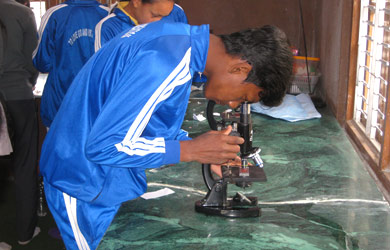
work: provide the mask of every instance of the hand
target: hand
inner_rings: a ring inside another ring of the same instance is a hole
[[[240,137],[234,136],[228,136],[232,129],[230,125],[227,128],[221,131],[210,131],[195,138],[195,139],[187,141],[180,141],[181,149],[180,161],[196,161],[201,163],[212,164],[222,164],[234,159],[235,160],[240,158],[236,154],[240,152],[240,144],[244,143],[244,139]]]
[[[222,178],[222,171],[221,166],[223,165],[215,164],[211,164],[210,167],[211,171],[217,175]],[[238,156],[236,159],[228,161],[225,165],[227,165],[231,167],[241,167],[241,160]]]

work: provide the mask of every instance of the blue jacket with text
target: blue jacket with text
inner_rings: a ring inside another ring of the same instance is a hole
[[[103,45],[120,33],[124,31],[137,25],[136,20],[134,20],[122,9],[128,2],[121,1],[113,9],[110,14],[99,22],[96,26],[95,33],[96,33],[95,44],[95,51],[99,50]],[[171,13],[167,16],[160,19],[163,21],[175,22],[188,23],[187,18],[183,10],[179,5],[175,4]]]
[[[181,130],[191,90],[191,79],[195,72],[203,72],[206,62],[209,43],[209,25],[191,26],[187,24],[164,22],[154,22],[136,26],[113,39],[92,56],[76,77],[68,91],[45,139],[41,155],[40,166],[45,180],[60,190],[78,199],[108,206],[112,206],[137,197],[144,193],[147,187],[145,169],[159,167],[165,164],[174,164],[180,161],[180,141],[190,139],[185,131]]]
[[[49,73],[44,89],[41,102],[41,117],[45,126],[50,127],[53,120],[72,81],[82,67],[94,53],[95,27],[98,22],[103,18],[108,15],[108,8],[93,0],[68,0],[63,3],[49,9],[42,18],[41,24],[39,30],[39,44],[33,55],[33,61],[34,65],[40,72]]]

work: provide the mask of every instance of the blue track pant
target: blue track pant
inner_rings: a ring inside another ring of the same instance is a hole
[[[55,220],[67,249],[72,250],[76,249],[83,250],[89,250],[96,249],[118,210],[120,205],[109,207],[94,204],[93,202],[87,202],[79,200],[57,189],[44,180],[44,184],[46,199],[50,210]]]

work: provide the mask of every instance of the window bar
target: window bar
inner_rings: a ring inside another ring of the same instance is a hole
[[[372,22],[368,20],[364,20],[363,22],[362,20],[362,23],[366,23],[368,25],[373,27],[374,26],[376,25]]]
[[[380,114],[382,119],[385,119],[385,114],[378,108],[374,110]]]
[[[390,62],[383,59],[377,59],[377,61],[383,64],[388,67],[390,64]]]
[[[361,52],[366,54],[367,56],[372,57],[372,55],[371,51],[364,50],[362,51]]]
[[[386,26],[379,26],[377,27],[382,28],[385,30],[383,31],[390,32],[390,28]]]
[[[365,119],[367,119],[368,115],[366,111],[360,108],[356,110],[360,113],[359,116],[362,114],[363,114]]]
[[[376,76],[379,80],[380,78],[381,83],[382,82],[387,86],[388,85],[388,81],[386,80],[381,76]]]
[[[386,97],[385,97],[380,93],[374,93],[374,95],[378,95],[379,98],[383,100],[383,102],[386,102]]]
[[[361,37],[371,41],[372,43],[374,40],[371,36],[367,35],[365,35]]]
[[[367,73],[371,75],[373,74],[370,71],[369,67],[368,67],[364,65],[360,65],[358,68],[363,70],[359,70],[359,79],[364,79],[362,80],[358,80],[358,84],[359,83],[363,84],[363,88],[365,87],[369,89],[370,88],[370,84],[364,80],[365,78],[365,74]],[[363,89],[360,90],[362,90],[361,94],[363,91]]]
[[[373,45],[373,50],[374,58],[378,58],[372,62],[372,70],[377,77],[381,75],[382,64],[388,67],[390,63],[382,58],[382,54],[383,50],[379,44],[383,43],[384,29],[380,27],[384,25],[384,21],[385,11],[380,11],[376,13],[374,18],[376,26],[372,32],[372,37],[375,41]],[[373,93],[380,93],[380,80],[377,78],[371,78],[370,81],[374,83],[369,92],[370,99],[368,105],[368,116],[367,120],[366,133],[373,142],[377,142],[376,139],[376,131],[379,126],[378,121],[379,96]],[[385,6],[385,1],[379,1],[376,3],[379,10],[383,10]]]
[[[365,103],[369,103],[368,102],[367,98],[363,95],[359,94],[358,96],[362,98]]]
[[[365,106],[364,103],[367,103],[367,100],[365,96],[363,95],[365,87],[365,81],[363,80],[360,81],[358,81],[358,84],[356,88],[358,89],[356,97],[355,108],[356,111],[357,109],[356,117],[355,117],[357,122],[361,122],[361,113],[363,113],[366,120],[367,118],[367,113],[361,109]],[[362,75],[361,73],[360,75]]]
[[[380,45],[386,48],[390,48],[390,44],[386,43],[382,43],[384,42],[377,44]]]
[[[379,10],[379,11],[383,11],[385,15],[386,14],[390,14],[390,9],[382,8],[380,9]]]
[[[374,126],[372,126],[373,130],[377,131],[376,130],[379,132],[380,136],[383,136],[383,132],[379,126],[379,124],[378,124]]]
[[[370,89],[370,85],[365,81],[363,80],[359,80],[359,83],[363,83],[361,84],[366,85],[364,86],[368,89]]]
[[[371,73],[369,67],[365,65],[359,65],[359,68],[365,70],[363,71],[368,71],[366,72]]]
[[[362,108],[364,107],[364,103],[366,103],[366,99],[363,94],[364,93],[365,85],[362,81],[364,81],[365,77],[365,72],[370,72],[370,68],[366,64],[366,56],[360,52],[363,50],[369,50],[368,45],[368,40],[363,36],[366,35],[367,37],[369,30],[370,25],[360,25],[359,32],[359,48],[358,63],[357,78],[358,80],[356,84],[355,107],[354,106],[355,113],[354,118],[357,123],[361,125],[362,113],[367,120],[367,114]],[[375,6],[369,6],[369,0],[362,0],[362,5],[361,12],[360,16],[362,17],[361,22],[370,22],[369,15],[369,10],[375,10]]]
[[[363,1],[368,3],[364,6],[362,7],[364,8],[371,9],[369,10],[375,11],[376,7],[374,5],[370,5],[369,6],[368,1]]]

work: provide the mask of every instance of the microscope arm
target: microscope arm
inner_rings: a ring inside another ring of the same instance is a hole
[[[210,191],[216,182],[213,177],[212,175],[211,166],[210,164],[202,164],[202,173],[204,181],[209,191]]]

